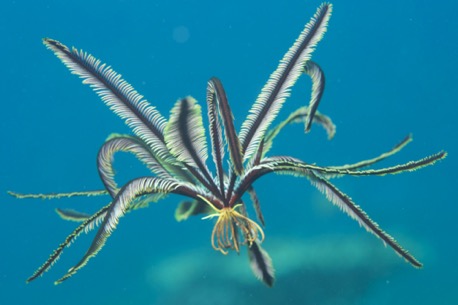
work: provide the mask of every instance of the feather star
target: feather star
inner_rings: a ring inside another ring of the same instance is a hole
[[[323,3],[284,56],[262,89],[237,134],[232,113],[222,82],[215,76],[208,81],[206,96],[211,154],[216,172],[212,173],[207,166],[208,152],[207,136],[203,123],[201,107],[191,96],[178,100],[172,109],[168,120],[113,69],[91,55],[75,48],[69,48],[58,41],[46,38],[44,43],[69,69],[72,73],[77,75],[97,93],[104,103],[132,129],[134,135],[112,134],[100,148],[97,158],[98,171],[105,188],[97,191],[45,194],[30,194],[8,193],[19,198],[54,198],[107,195],[111,197],[111,202],[92,215],[72,210],[58,209],[58,214],[64,219],[81,223],[35,272],[26,282],[32,281],[50,269],[66,248],[82,233],[99,228],[92,243],[80,261],[55,283],[60,283],[73,275],[101,250],[122,216],[131,211],[143,208],[169,194],[178,194],[192,199],[179,204],[175,216],[178,222],[194,215],[206,215],[203,219],[216,219],[211,236],[211,246],[225,255],[230,249],[239,252],[241,246],[246,246],[253,274],[270,287],[274,282],[274,271],[271,258],[261,246],[265,236],[263,231],[264,219],[253,184],[256,180],[269,173],[286,174],[306,178],[332,202],[367,230],[379,238],[414,267],[422,267],[421,263],[376,223],[348,196],[329,181],[345,175],[356,176],[378,176],[416,170],[446,157],[446,152],[440,152],[416,161],[380,169],[364,169],[398,152],[412,140],[410,135],[392,149],[374,158],[343,166],[317,166],[289,156],[267,156],[275,138],[285,126],[296,123],[303,123],[307,132],[313,123],[324,127],[330,139],[334,136],[335,127],[330,118],[317,111],[324,89],[325,81],[324,74],[319,65],[311,60],[311,55],[326,31],[332,10],[332,4]],[[312,81],[311,99],[308,106],[302,106],[276,126],[270,127],[290,94],[291,89],[302,74],[308,75]],[[151,171],[151,176],[135,178],[121,187],[116,183],[113,167],[114,155],[118,152],[130,152]],[[249,218],[242,196],[246,193],[250,196],[258,222]],[[227,159],[229,166],[224,166]]]

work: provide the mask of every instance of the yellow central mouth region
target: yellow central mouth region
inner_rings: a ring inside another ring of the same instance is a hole
[[[240,242],[249,246],[258,239],[261,244],[265,236],[261,227],[257,223],[235,210],[242,205],[240,204],[236,205],[233,207],[225,207],[221,209],[217,209],[212,205],[206,199],[201,197],[201,199],[208,203],[216,212],[205,217],[202,219],[208,219],[218,217],[218,218],[212,232],[211,239],[212,248],[224,254],[228,253],[227,249],[232,249],[239,253]]]

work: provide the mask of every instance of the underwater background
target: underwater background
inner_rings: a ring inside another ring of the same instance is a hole
[[[384,177],[346,177],[334,182],[378,223],[425,265],[420,271],[412,267],[327,200],[307,180],[284,176],[268,176],[255,183],[266,221],[264,246],[273,258],[277,279],[273,288],[267,288],[251,274],[246,253],[223,255],[210,247],[211,221],[197,217],[177,224],[173,216],[176,205],[182,198],[173,196],[121,219],[119,226],[102,251],[71,279],[56,287],[53,283],[84,255],[94,233],[80,236],[48,273],[28,285],[25,281],[77,225],[57,218],[55,208],[71,208],[92,213],[109,202],[108,197],[75,198],[55,200],[16,199],[7,195],[8,190],[25,193],[67,192],[102,188],[95,162],[98,149],[110,133],[130,133],[129,129],[41,43],[42,37],[49,37],[89,52],[115,69],[166,116],[177,98],[192,95],[204,106],[207,79],[215,75],[223,81],[234,114],[236,127],[240,125],[270,74],[319,6],[320,1],[8,1],[2,1],[0,12],[1,57],[0,92],[1,99],[0,198],[0,304],[111,304],[238,304],[458,304],[457,178],[458,17],[458,2],[449,0],[439,2],[430,0],[336,1],[328,30],[312,57],[326,73],[327,85],[319,110],[332,118],[337,127],[336,137],[329,142],[322,128],[314,126],[309,134],[304,134],[302,125],[289,126],[277,139],[272,154],[287,154],[318,165],[340,165],[373,157],[389,149],[411,132],[415,140],[399,153],[378,165],[386,166],[407,162],[443,150],[450,152],[445,160],[416,172]],[[301,77],[278,118],[283,120],[292,110],[309,102],[310,82],[307,77]],[[132,156],[117,154],[116,169],[123,182],[147,172]]]

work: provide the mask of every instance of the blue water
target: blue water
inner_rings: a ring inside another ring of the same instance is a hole
[[[397,176],[346,178],[334,182],[426,265],[421,271],[412,268],[322,197],[306,180],[282,176],[272,176],[255,183],[266,219],[266,250],[275,250],[269,239],[284,241],[285,248],[292,239],[307,244],[311,241],[346,241],[366,245],[365,251],[381,251],[382,260],[369,255],[359,262],[358,273],[327,270],[326,276],[337,281],[320,281],[323,275],[318,272],[311,279],[303,265],[281,277],[289,258],[273,260],[279,276],[273,289],[265,287],[253,277],[242,280],[229,276],[223,266],[226,258],[212,250],[209,243],[213,223],[196,218],[180,224],[173,220],[173,211],[181,198],[172,196],[150,208],[125,217],[101,253],[73,278],[58,286],[52,284],[82,256],[91,239],[83,234],[45,276],[29,284],[24,282],[77,225],[59,219],[53,211],[57,206],[92,212],[109,202],[107,197],[52,200],[17,200],[7,195],[6,190],[28,193],[62,192],[103,188],[96,171],[95,158],[99,147],[111,132],[128,133],[128,129],[118,117],[111,113],[92,91],[66,69],[40,42],[45,36],[86,50],[111,65],[166,116],[177,98],[192,95],[204,105],[206,82],[212,76],[218,76],[224,83],[238,127],[270,74],[319,5],[318,1],[191,1],[13,1],[2,1],[0,24],[2,69],[0,76],[1,110],[0,191],[0,304],[303,304],[457,304],[457,265],[456,184],[458,127],[456,123],[458,88],[457,1],[364,1],[336,2],[328,31],[313,56],[327,74],[327,88],[319,110],[332,118],[337,126],[337,136],[329,142],[323,130],[315,126],[310,134],[303,135],[301,125],[292,126],[279,137],[273,152],[293,155],[311,163],[337,165],[372,157],[390,148],[410,132],[415,140],[402,152],[381,164],[386,166],[418,159],[443,149],[449,151],[449,157],[435,166]],[[296,85],[281,117],[308,101],[310,82],[304,77]],[[125,181],[145,173],[132,157],[120,156],[116,163],[117,171]],[[161,278],[150,275],[160,268],[175,272],[166,290]],[[222,260],[214,269],[205,261],[190,273],[200,258]],[[240,257],[228,256],[227,261],[240,260],[240,269],[249,268],[243,252]],[[340,245],[335,245],[335,261],[339,262]],[[366,277],[363,287],[355,278]],[[184,256],[193,258],[189,263],[179,258]],[[188,283],[185,287],[180,279],[187,277]]]

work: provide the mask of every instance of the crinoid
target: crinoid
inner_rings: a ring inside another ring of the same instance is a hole
[[[79,234],[99,227],[92,243],[82,259],[55,283],[60,283],[74,274],[99,252],[116,227],[120,218],[130,211],[148,206],[149,202],[158,200],[169,194],[187,196],[193,200],[181,203],[176,210],[176,220],[183,220],[192,215],[207,214],[206,218],[217,218],[211,237],[213,248],[224,253],[231,249],[238,252],[243,244],[247,247],[252,269],[256,276],[270,287],[274,281],[274,273],[269,255],[260,247],[265,235],[260,225],[265,224],[253,184],[259,178],[269,173],[287,174],[306,178],[335,204],[367,230],[375,235],[416,268],[422,264],[399,245],[391,236],[386,233],[357,205],[329,181],[342,175],[363,176],[394,174],[413,170],[433,164],[447,155],[444,151],[416,161],[381,169],[362,169],[399,152],[411,139],[410,135],[393,148],[377,157],[350,165],[325,167],[310,164],[289,156],[267,156],[275,138],[285,126],[294,123],[304,123],[307,132],[313,122],[326,128],[329,139],[333,137],[335,129],[331,119],[317,111],[324,88],[324,75],[320,67],[311,60],[311,54],[326,31],[332,8],[331,4],[324,3],[318,9],[314,16],[285,55],[266,83],[237,134],[233,121],[233,116],[222,83],[216,78],[211,78],[208,82],[206,99],[209,122],[209,134],[212,158],[217,173],[212,173],[206,165],[208,157],[206,136],[200,107],[192,97],[185,97],[176,102],[167,120],[114,70],[86,52],[67,47],[56,40],[44,39],[44,43],[73,73],[77,75],[96,92],[105,104],[131,127],[134,135],[111,135],[100,149],[98,156],[98,172],[105,187],[105,191],[25,195],[9,192],[18,198],[55,198],[75,196],[108,194],[112,201],[93,215],[89,215],[71,210],[58,210],[59,215],[65,219],[82,222],[51,255],[48,260],[27,280],[32,281],[48,270],[60,256],[64,248],[72,243]],[[290,90],[301,74],[307,74],[312,79],[312,90],[309,105],[300,108],[275,127],[269,129],[290,94]],[[113,166],[114,155],[118,152],[132,153],[151,170],[152,176],[136,178],[119,187],[115,181]],[[249,194],[260,226],[247,215],[245,202],[241,199],[245,193]],[[224,166],[227,159],[230,166]]]

